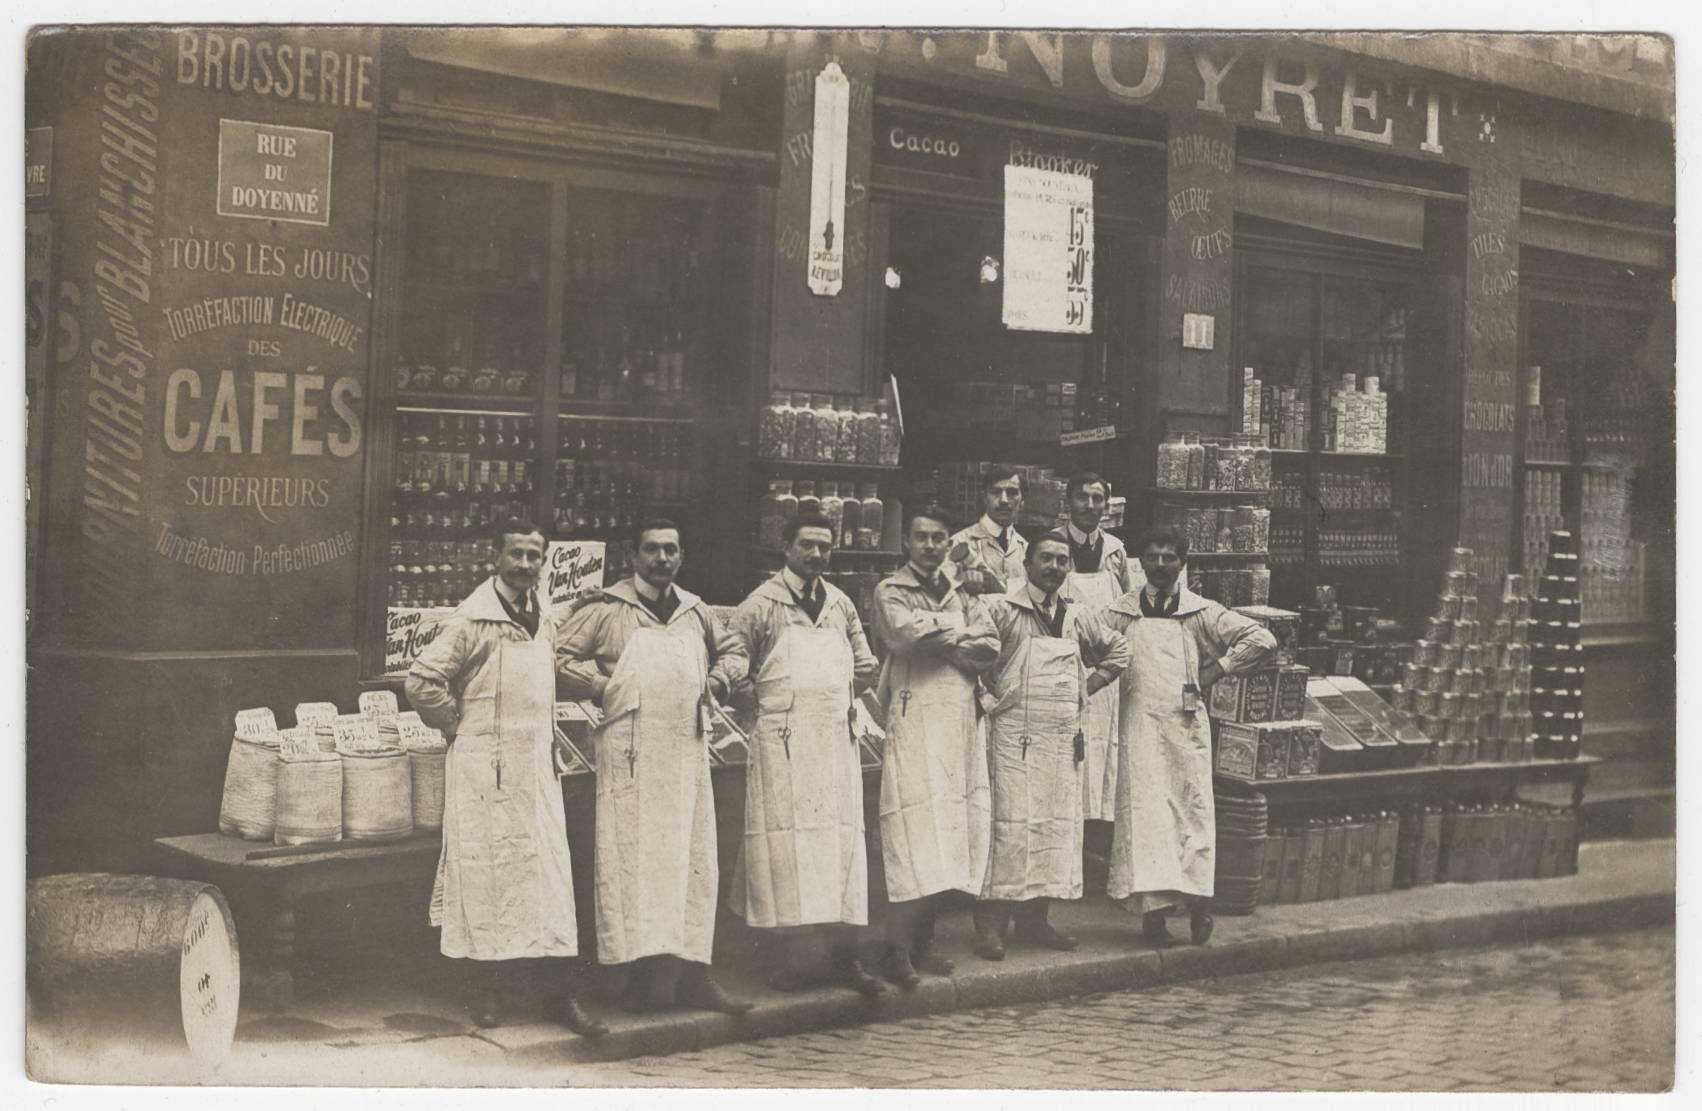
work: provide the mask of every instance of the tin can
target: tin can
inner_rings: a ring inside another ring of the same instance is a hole
[[[1462,716],[1465,704],[1464,696],[1455,691],[1445,691],[1440,693],[1440,711],[1442,716],[1452,721],[1457,720]]]
[[[1512,627],[1513,623],[1510,618],[1503,616],[1495,619],[1491,626],[1491,632],[1490,639],[1493,644],[1505,644],[1511,639]],[[1508,603],[1504,601],[1504,612]]]
[[[1479,673],[1476,669],[1462,667],[1453,673],[1453,682],[1451,688],[1454,692],[1468,695],[1477,690]]]
[[[1440,646],[1438,656],[1438,666],[1451,670],[1459,668],[1462,664],[1463,658],[1463,646],[1455,643],[1449,643]]]
[[[1478,598],[1474,595],[1466,595],[1461,597],[1460,612],[1460,619],[1476,622],[1478,618],[1479,608]]]
[[[1483,652],[1477,644],[1463,646],[1460,667],[1474,669],[1484,666],[1482,660]]]
[[[1437,617],[1453,621],[1459,619],[1461,615],[1461,607],[1463,599],[1458,594],[1448,593],[1441,596],[1438,602]]]
[[[1416,662],[1410,662],[1403,666],[1401,684],[1404,689],[1419,690],[1423,689],[1425,676],[1428,668]]]
[[[1425,717],[1436,718],[1441,717],[1441,692],[1436,690],[1424,690],[1417,693],[1415,704],[1415,712]]]
[[[1462,646],[1472,643],[1477,640],[1477,623],[1474,619],[1470,621],[1462,620],[1454,623],[1453,630],[1453,643]]]
[[[1422,692],[1403,684],[1395,689],[1392,693],[1392,705],[1398,710],[1410,713],[1415,712],[1417,708],[1417,700]]]
[[[1468,569],[1455,569],[1449,571],[1446,576],[1446,593],[1463,596],[1468,595],[1475,595],[1477,584],[1477,575]]]
[[[1436,664],[1439,658],[1438,643],[1427,639],[1422,639],[1415,642],[1411,662],[1415,666],[1427,668]]]
[[[1472,549],[1456,547],[1450,551],[1448,569],[1450,573],[1468,572],[1472,571],[1474,564],[1474,554]]]
[[[1432,617],[1427,620],[1426,627],[1425,639],[1441,644],[1452,642],[1453,630],[1453,619],[1444,617]]]

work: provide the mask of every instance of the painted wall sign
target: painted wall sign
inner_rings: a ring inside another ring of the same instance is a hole
[[[26,132],[25,186],[25,197],[45,197],[51,195],[52,171],[52,156],[54,129],[50,127],[29,128]]]
[[[1003,323],[1016,330],[1085,334],[1092,333],[1094,233],[1093,182],[1088,176],[1010,165],[1005,170]]]
[[[372,303],[378,30],[282,27],[249,31],[132,30],[59,36],[54,45],[89,81],[56,81],[45,120],[56,128],[56,199],[66,212],[57,313],[66,334],[54,353],[54,372],[87,388],[58,391],[52,464],[59,520],[46,525],[61,552],[75,554],[61,606],[81,638],[112,647],[156,645],[180,650],[347,646],[355,641],[354,605]]]
[[[849,81],[838,63],[830,61],[817,76],[815,88],[808,254],[808,286],[814,294],[832,297],[840,292],[844,278],[846,181],[850,94]]]
[[[216,212],[220,215],[326,226],[330,223],[333,135],[330,131],[265,124],[242,120],[220,119]]]

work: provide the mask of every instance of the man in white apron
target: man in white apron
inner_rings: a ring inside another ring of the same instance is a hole
[[[723,629],[697,596],[673,585],[684,557],[677,525],[655,518],[635,529],[635,577],[606,589],[567,617],[556,639],[556,665],[566,697],[599,703],[604,718],[594,733],[597,786],[595,880],[599,962],[630,964],[628,1006],[635,1010],[661,1010],[679,1005],[743,1014],[751,1005],[730,1000],[709,974],[718,887],[717,837],[707,740],[712,724],[711,698],[724,701],[747,669],[744,647],[730,631]]]
[[[1070,568],[1069,542],[1051,534],[1031,546],[1025,582],[1012,585],[1005,595],[987,599],[1000,642],[999,660],[983,676],[982,705],[987,709],[993,826],[989,868],[974,914],[976,952],[987,960],[1004,959],[1005,935],[1014,914],[1017,940],[1066,951],[1076,948],[1076,940],[1052,928],[1047,916],[1051,898],[1078,899],[1082,894],[1082,797],[1079,768],[1086,755],[1084,710],[1095,693],[1112,686],[1128,664],[1128,646],[1088,606],[1072,605],[1062,589]]]
[[[562,792],[553,771],[555,678],[552,663],[553,619],[540,606],[535,587],[544,556],[545,539],[534,524],[510,520],[493,540],[496,574],[463,601],[411,667],[405,684],[408,701],[426,723],[451,740],[446,764],[443,842],[431,911],[432,924],[440,926],[443,955],[487,963],[469,1005],[479,1026],[497,1026],[503,1019],[497,970],[521,959],[571,957],[577,955],[577,928]],[[604,1035],[608,1027],[586,1014],[568,990],[551,998],[551,1012],[583,1037]]]
[[[877,691],[886,716],[880,811],[882,854],[888,898],[884,975],[904,989],[919,984],[917,969],[948,976],[953,962],[931,951],[938,894],[954,889],[979,895],[987,866],[991,826],[986,749],[977,725],[976,676],[996,660],[1000,644],[982,601],[961,591],[942,569],[950,534],[948,518],[940,507],[930,506],[909,513],[903,538],[908,564],[876,586],[875,599],[876,634],[887,652]]]
[[[1021,473],[1009,465],[998,464],[989,468],[984,478],[983,497],[985,512],[974,524],[953,534],[949,543],[946,570],[965,592],[972,594],[1000,594],[1014,581],[1023,578],[1028,545],[1015,526],[1024,501]]]
[[[751,926],[781,934],[787,951],[769,974],[769,984],[780,990],[800,990],[813,980],[807,969],[818,937],[829,943],[834,980],[869,996],[881,994],[883,985],[863,969],[857,954],[858,929],[868,922],[867,868],[861,765],[850,718],[853,697],[874,684],[880,667],[869,647],[855,606],[843,592],[821,579],[833,548],[832,520],[818,514],[795,518],[786,525],[785,568],[750,594],[737,609],[732,625],[747,651],[757,717],[747,766],[744,838],[730,894],[731,908]]]
[[[1146,584],[1139,567],[1131,565],[1122,541],[1100,527],[1109,500],[1109,485],[1099,474],[1088,471],[1071,476],[1065,488],[1071,521],[1052,533],[1068,542],[1073,567],[1063,591],[1072,602],[1099,609]],[[1084,861],[1090,890],[1103,890],[1111,848],[1117,773],[1119,691],[1109,686],[1089,701],[1084,724],[1086,755],[1080,766],[1084,821]]]
[[[1209,939],[1213,922],[1206,909],[1214,884],[1215,840],[1211,742],[1206,691],[1220,678],[1253,670],[1273,658],[1277,646],[1274,637],[1255,621],[1193,594],[1180,581],[1188,550],[1185,538],[1173,527],[1160,525],[1147,529],[1137,546],[1148,585],[1117,600],[1101,616],[1111,629],[1127,636],[1132,659],[1121,684],[1120,727],[1122,746],[1117,784],[1115,829],[1108,893],[1143,918],[1143,935],[1154,944],[1167,944],[1166,916],[1177,908],[1190,906],[1192,940],[1199,945]]]

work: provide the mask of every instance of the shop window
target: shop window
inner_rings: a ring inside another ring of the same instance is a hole
[[[1272,446],[1271,604],[1294,609],[1313,605],[1317,586],[1333,586],[1343,604],[1376,607],[1385,615],[1405,619],[1413,601],[1403,576],[1394,573],[1411,552],[1408,504],[1409,399],[1414,391],[1435,387],[1410,328],[1415,305],[1414,279],[1399,272],[1333,266],[1317,259],[1247,251],[1240,262],[1235,302],[1238,308],[1237,361],[1240,380],[1231,391],[1237,430],[1263,435]]]
[[[386,649],[397,650],[464,597],[491,573],[489,530],[508,517],[530,518],[554,539],[600,543],[609,580],[631,572],[630,528],[646,516],[667,515],[690,531],[699,523],[695,502],[705,480],[698,426],[703,399],[728,393],[725,383],[709,380],[711,364],[727,362],[715,320],[742,321],[736,291],[712,280],[720,239],[712,238],[711,191],[682,186],[601,188],[576,184],[565,169],[533,164],[506,177],[434,166],[466,160],[420,152],[410,155],[423,164],[405,172],[401,266],[383,280],[400,284],[389,398],[395,445],[376,510],[388,524],[382,591],[390,615]]]
[[[1560,528],[1577,533],[1580,544],[1580,589],[1584,623],[1598,626],[1655,619],[1665,608],[1671,553],[1673,428],[1671,352],[1653,308],[1538,283],[1526,296],[1522,330],[1522,550],[1526,574],[1541,575],[1546,559],[1549,533]]]

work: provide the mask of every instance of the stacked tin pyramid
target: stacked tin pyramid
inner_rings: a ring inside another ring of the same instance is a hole
[[[1565,530],[1550,533],[1546,565],[1531,605],[1530,658],[1532,667],[1531,696],[1534,752],[1537,757],[1567,759],[1580,756],[1583,718],[1583,677],[1578,547],[1575,536]]]
[[[1446,586],[1404,672],[1393,698],[1396,708],[1412,714],[1418,727],[1435,742],[1433,763],[1450,764],[1528,759],[1531,718],[1529,659],[1526,640],[1530,613],[1521,575],[1508,575],[1503,584],[1498,615],[1493,622],[1479,621],[1478,582],[1472,550],[1458,547],[1451,552]]]

